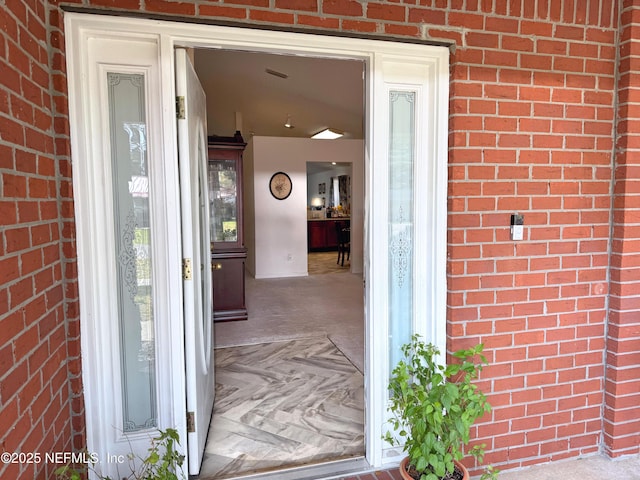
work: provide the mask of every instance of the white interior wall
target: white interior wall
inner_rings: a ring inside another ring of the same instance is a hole
[[[249,141],[245,163],[252,162],[246,171],[253,170],[246,193],[245,201],[253,195],[253,206],[245,206],[245,222],[246,244],[249,249],[247,267],[256,278],[270,278],[300,276],[307,276],[307,189],[306,162],[352,162],[351,269],[352,273],[361,273],[363,249],[364,155],[363,141],[346,139],[331,141],[300,138],[266,137],[253,136]],[[268,184],[272,174],[281,170],[291,177],[293,186],[291,195],[286,200],[276,200],[270,193]]]

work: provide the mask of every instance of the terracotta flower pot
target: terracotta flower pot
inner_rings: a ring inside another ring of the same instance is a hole
[[[406,480],[415,480],[407,472],[407,468],[409,461],[409,457],[405,457],[400,464],[399,470],[402,478]],[[463,480],[469,480],[470,478],[468,470],[458,461],[454,460],[454,463],[459,470],[463,473]]]

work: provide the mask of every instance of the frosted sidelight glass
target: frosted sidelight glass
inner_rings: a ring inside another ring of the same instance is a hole
[[[409,341],[412,333],[412,324],[414,304],[413,267],[414,237],[414,210],[413,206],[414,190],[415,122],[415,92],[399,91],[390,91],[389,177],[389,280],[389,347],[390,371],[401,358],[400,346]]]
[[[120,339],[120,365],[122,388],[122,428],[124,432],[132,432],[157,426],[154,325],[152,272],[153,264],[149,196],[149,186],[146,132],[144,76],[139,74],[108,73],[110,125],[111,163],[113,185],[113,195],[118,303],[118,323]]]

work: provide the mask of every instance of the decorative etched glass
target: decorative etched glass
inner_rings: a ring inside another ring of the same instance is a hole
[[[413,266],[414,236],[414,216],[413,199],[414,195],[415,117],[415,92],[399,91],[390,91],[389,176],[389,260],[389,333],[390,371],[401,358],[400,346],[409,341],[412,333],[412,324],[414,305]]]
[[[139,74],[107,73],[109,94],[111,162],[113,185],[113,201],[116,243],[118,307],[118,321],[120,340],[120,356],[122,383],[122,394],[123,432],[132,432],[157,426],[154,323],[153,301],[151,228],[149,210],[149,184],[146,133],[144,76]]]
[[[212,242],[238,242],[237,209],[237,175],[235,161],[231,160],[216,160],[209,162],[209,188],[210,210],[211,220],[210,225]]]

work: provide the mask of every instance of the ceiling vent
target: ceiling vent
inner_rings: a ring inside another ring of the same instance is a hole
[[[284,73],[274,70],[267,68],[266,67],[265,72],[269,74],[280,78],[287,79],[288,77],[288,75]]]

